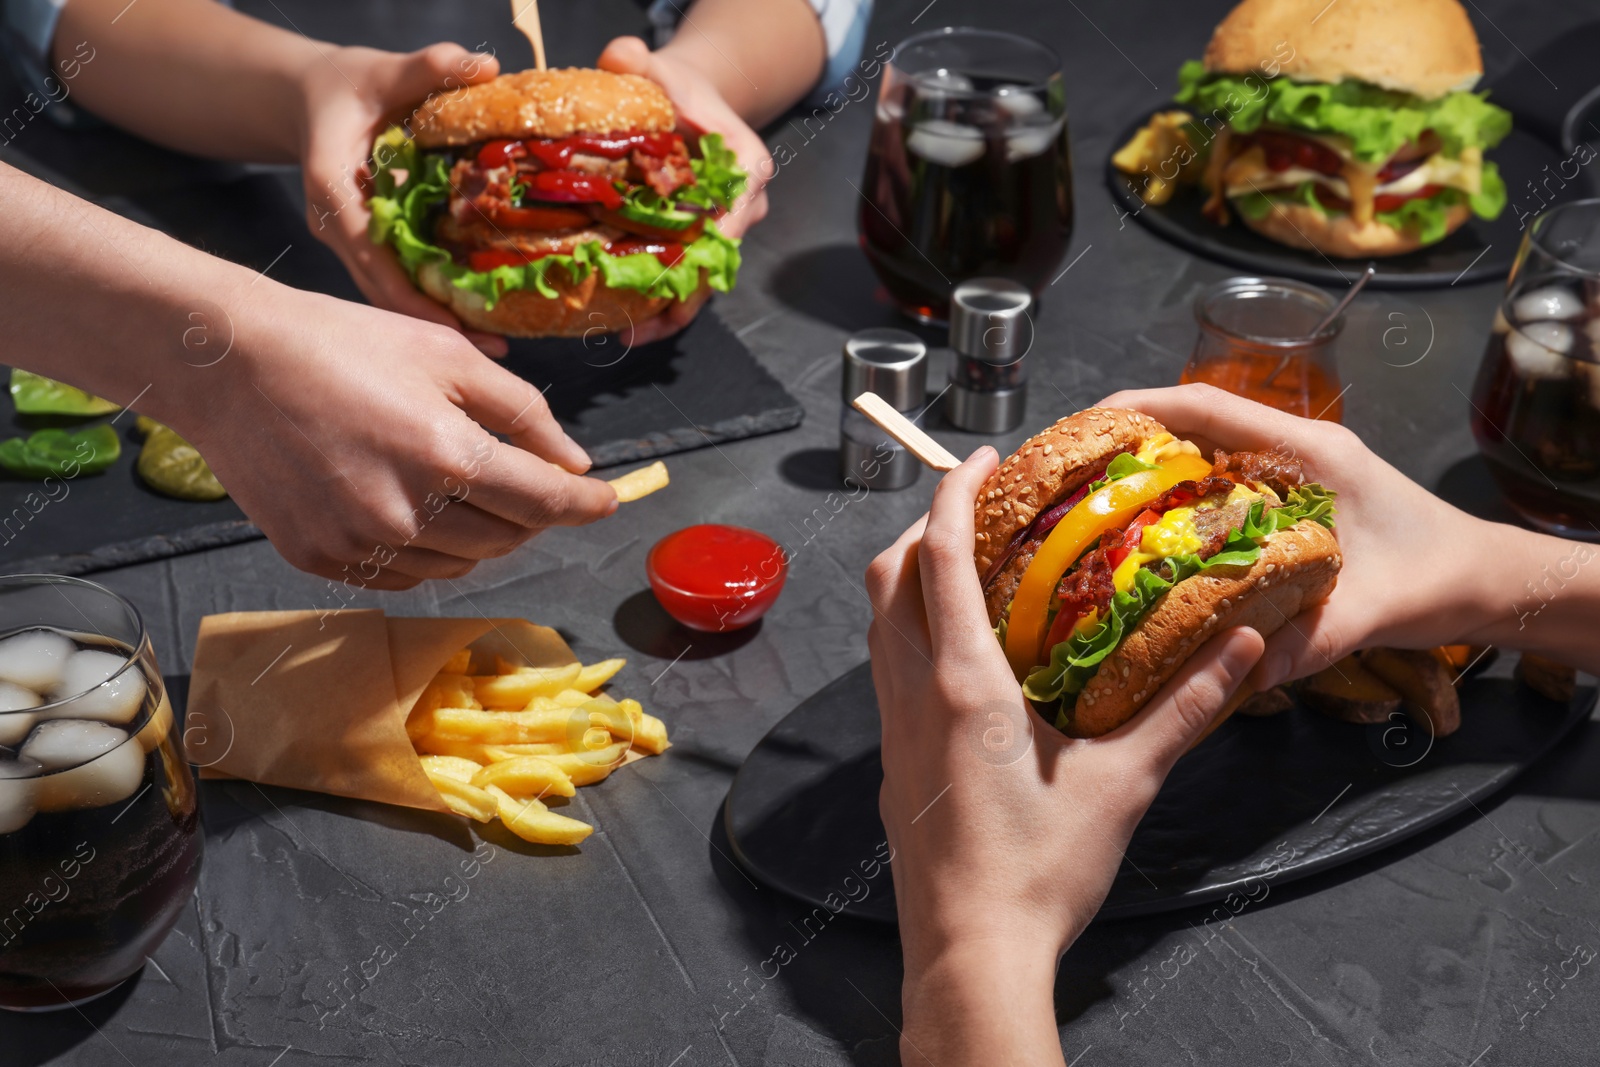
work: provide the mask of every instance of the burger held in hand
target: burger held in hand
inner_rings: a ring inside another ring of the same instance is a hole
[[[1218,25],[1202,59],[1183,66],[1177,100],[1193,112],[1192,128],[1208,143],[1201,176],[1207,216],[1225,225],[1232,209],[1245,225],[1275,241],[1340,257],[1392,256],[1437,243],[1476,215],[1495,219],[1506,206],[1506,188],[1494,164],[1483,156],[1511,131],[1511,115],[1471,90],[1483,73],[1478,39],[1459,0],[1245,0]]]
[[[739,265],[738,242],[720,234],[714,219],[728,210],[744,189],[745,176],[719,135],[681,132],[672,104],[659,86],[643,77],[588,69],[519,72],[429,98],[414,114],[410,132],[392,127],[375,144],[371,234],[374,241],[391,244],[419,287],[474,329],[520,337],[574,336],[633,327],[706,288],[726,292],[733,286]]]
[[[1248,626],[1266,636],[1332,592],[1342,560],[1333,532],[1333,492],[1303,480],[1298,462],[1283,453],[1216,453],[1211,460],[1142,413],[1116,409],[1089,409],[1059,421],[1022,444],[986,482],[976,502],[975,558],[990,619],[1026,696],[1063,731],[1079,737],[1099,736],[1129,720],[1207,639],[1231,627]]]

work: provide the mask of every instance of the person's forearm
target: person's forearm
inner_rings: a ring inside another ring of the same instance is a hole
[[[203,253],[0,164],[0,200],[7,208],[0,216],[0,320],[6,323],[6,363],[74,384],[122,405],[138,404],[138,410],[193,434],[189,416],[208,405],[195,405],[190,398],[216,388],[217,372],[206,373],[229,348],[245,293],[256,293],[254,272]],[[234,365],[244,358],[236,348],[228,358]],[[277,287],[263,278],[260,286]]]
[[[1479,610],[1482,622],[1471,636],[1477,642],[1544,655],[1600,676],[1600,546],[1566,540],[1498,524],[1487,524],[1486,550],[1482,552],[1476,582],[1483,591]]]
[[[1063,1060],[1054,1012],[1053,991],[1057,959],[1053,953],[1033,947],[1022,949],[985,942],[944,949],[933,959],[921,960],[908,948],[902,1003],[901,1063],[909,1066],[934,1063],[940,1067],[1061,1067]]]
[[[710,80],[730,106],[750,125],[758,128],[784,112],[808,92],[820,76],[826,61],[826,43],[817,14],[807,0],[698,0],[687,11],[674,36],[662,50],[683,60]]]
[[[332,62],[334,48],[245,16],[213,0],[70,0],[62,13],[52,45],[52,63],[73,101],[109,122],[168,147],[208,157],[260,162],[291,162],[298,158],[301,105],[298,83],[308,64]],[[87,44],[93,57],[86,63],[79,47]]]

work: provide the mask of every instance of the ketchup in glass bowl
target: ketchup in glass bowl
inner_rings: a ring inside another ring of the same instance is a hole
[[[771,606],[782,591],[787,571],[787,555],[781,545],[761,533],[746,528],[716,524],[697,524],[669,534],[651,549],[645,565],[653,593],[670,616],[689,628],[710,632],[728,632],[756,622]]]

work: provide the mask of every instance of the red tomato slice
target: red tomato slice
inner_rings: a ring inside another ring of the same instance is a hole
[[[570,229],[588,225],[592,221],[590,215],[584,209],[550,206],[491,206],[488,211],[490,219],[498,224],[519,229],[534,230],[557,230]]]
[[[523,157],[528,153],[522,142],[507,140],[493,140],[485,143],[480,149],[476,158],[477,163],[481,168],[490,169],[503,166],[511,160]]]
[[[1429,198],[1438,193],[1444,187],[1434,184],[1426,184],[1413,193],[1405,194],[1387,194],[1376,196],[1374,203],[1375,212],[1388,212],[1393,211],[1409,200]]]
[[[607,178],[566,170],[548,170],[529,175],[526,179],[532,194],[538,199],[567,203],[586,203],[593,202],[614,210],[623,204],[622,196]]]
[[[468,252],[468,264],[473,271],[486,272],[502,266],[522,266],[540,257],[532,257],[516,250],[489,250]]]

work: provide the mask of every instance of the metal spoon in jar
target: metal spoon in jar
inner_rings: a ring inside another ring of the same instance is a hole
[[[1351,286],[1347,293],[1307,336],[1314,338],[1318,336],[1336,320],[1375,275],[1376,265],[1370,262],[1361,275]],[[1283,356],[1279,364],[1264,381],[1263,388],[1271,385],[1279,374],[1286,369],[1292,357],[1292,352]]]

